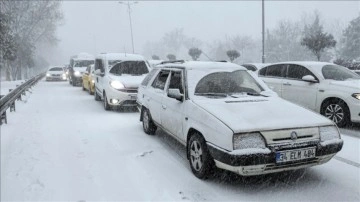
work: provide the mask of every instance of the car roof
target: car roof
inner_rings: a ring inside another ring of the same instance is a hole
[[[164,64],[160,64],[155,67],[158,68],[172,68],[191,69],[219,69],[223,68],[230,69],[240,69],[247,70],[246,68],[236,64],[228,62],[222,62],[204,61],[185,61],[181,62],[173,62],[175,63],[169,62]]]
[[[109,60],[145,60],[143,56],[141,55],[136,54],[122,53],[101,53],[95,58],[99,59],[98,58]]]
[[[309,67],[316,68],[321,68],[326,65],[335,65],[335,64],[327,62],[310,61],[286,61],[288,62],[272,63],[275,64],[295,64]]]

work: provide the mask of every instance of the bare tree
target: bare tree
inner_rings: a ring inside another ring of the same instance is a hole
[[[169,61],[175,61],[176,60],[176,56],[173,54],[169,54],[165,57],[167,57]]]
[[[202,53],[202,50],[198,48],[192,47],[194,48],[190,48],[188,52],[188,53],[192,58],[195,62],[198,58],[199,58]]]
[[[226,53],[232,63],[236,58],[237,58],[241,55],[240,54],[237,50],[228,50]]]

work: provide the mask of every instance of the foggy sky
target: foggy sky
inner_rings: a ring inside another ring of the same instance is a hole
[[[209,42],[229,36],[240,35],[251,35],[254,39],[261,38],[261,1],[146,1],[140,1],[132,7],[132,17],[135,51],[141,54],[144,44],[148,41],[157,41],[162,38],[164,34],[177,28],[183,28],[185,35]],[[67,64],[70,56],[82,52],[87,52],[95,55],[101,52],[132,52],[131,43],[129,18],[126,6],[115,1],[64,1],[62,7],[65,19],[62,26],[58,28],[57,34],[60,41],[52,58],[52,63]],[[266,28],[273,28],[279,20],[287,19],[295,21],[300,20],[304,13],[313,14],[314,10],[318,10],[323,20],[329,23],[333,21],[339,21],[346,24],[360,14],[360,1],[265,1]]]

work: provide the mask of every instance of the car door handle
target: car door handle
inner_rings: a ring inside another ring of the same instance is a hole
[[[162,105],[162,108],[165,110],[167,107],[164,105]]]
[[[290,86],[292,85],[288,82],[285,83],[283,83],[283,85]]]

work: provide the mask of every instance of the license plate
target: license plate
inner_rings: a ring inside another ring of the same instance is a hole
[[[315,156],[315,147],[310,147],[312,148],[307,148],[301,149],[291,150],[276,152],[276,163],[281,163],[295,161],[312,158],[316,157]]]

